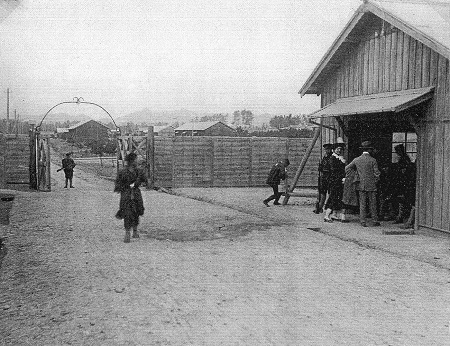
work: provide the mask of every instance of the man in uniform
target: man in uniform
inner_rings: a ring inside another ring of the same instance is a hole
[[[72,152],[68,152],[70,153],[67,153],[65,158],[62,161],[62,168],[60,169],[63,169],[65,174],[65,184],[64,188],[68,188],[68,183],[70,183],[70,188],[74,188],[73,183],[72,185],[73,175],[73,170],[76,165],[74,161],[71,156],[72,156]]]
[[[332,153],[333,144],[327,143],[322,146],[325,150],[325,155],[320,162],[318,169],[319,173],[318,184],[318,191],[319,195],[318,200],[316,203],[316,208],[312,211],[317,214],[324,212],[323,211],[323,207],[325,203],[326,197],[329,192],[329,182],[331,170],[330,167],[330,161]]]

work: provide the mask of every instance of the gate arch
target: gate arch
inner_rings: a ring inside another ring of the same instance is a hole
[[[61,105],[66,104],[84,104],[93,105],[103,110],[111,119],[116,129],[116,134],[120,137],[120,128],[118,127],[110,113],[103,107],[97,103],[84,101],[82,97],[74,97],[72,101],[66,101],[58,103],[49,109],[36,127],[30,130],[30,143],[32,147],[30,149],[30,188],[40,191],[51,191],[50,168],[50,146],[49,144],[50,138],[41,135],[41,126],[46,117],[52,110]]]

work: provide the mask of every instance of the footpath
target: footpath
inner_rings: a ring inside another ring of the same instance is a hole
[[[212,188],[208,189],[192,188],[181,188],[175,190],[174,194],[222,206],[274,221],[276,220],[280,223],[290,224],[324,234],[334,238],[353,243],[365,248],[379,250],[396,256],[414,259],[450,271],[450,234],[436,231],[419,230],[412,235],[408,234],[389,234],[398,231],[405,231],[400,229],[398,224],[391,222],[381,222],[381,227],[360,227],[358,215],[348,215],[349,223],[342,223],[338,222],[330,223],[323,222],[323,214],[316,215],[312,212],[316,198],[316,190],[306,189],[301,190],[304,197],[292,197],[287,205],[264,207],[262,201],[270,192],[270,188]]]

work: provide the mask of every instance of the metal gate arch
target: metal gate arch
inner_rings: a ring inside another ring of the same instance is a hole
[[[120,129],[116,124],[110,113],[103,107],[95,103],[84,101],[82,97],[74,97],[72,101],[60,102],[49,109],[36,127],[30,129],[30,188],[39,191],[51,191],[50,151],[50,136],[41,136],[41,127],[44,120],[51,111],[62,104],[87,104],[96,106],[100,108],[105,112],[106,112],[111,119],[116,129],[116,134],[120,137]],[[118,153],[120,152],[120,148],[118,148]]]

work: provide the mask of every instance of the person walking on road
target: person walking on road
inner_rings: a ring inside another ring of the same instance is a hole
[[[268,207],[269,207],[268,201],[275,200],[273,204],[276,205],[280,205],[279,200],[282,194],[278,190],[278,186],[281,180],[284,180],[286,177],[287,168],[290,164],[289,159],[285,158],[282,162],[278,162],[274,165],[272,167],[269,173],[268,177],[266,181],[267,185],[271,186],[273,190],[273,194],[262,202]]]
[[[374,226],[380,226],[378,218],[376,195],[377,191],[377,183],[380,177],[380,173],[376,159],[372,157],[373,147],[370,141],[364,141],[361,145],[362,154],[345,167],[345,170],[356,169],[359,177],[359,182],[358,189],[359,195],[360,221],[362,226],[367,227],[366,219],[367,215],[367,201],[369,202],[370,210],[373,223],[371,224]]]
[[[114,191],[120,193],[120,197],[119,210],[116,214],[116,218],[124,220],[125,235],[124,242],[129,244],[131,228],[133,231],[132,238],[139,238],[137,227],[139,223],[139,217],[144,214],[144,207],[142,195],[139,188],[142,183],[147,183],[148,181],[146,176],[142,169],[138,168],[136,160],[138,156],[132,152],[125,157],[126,166],[121,170],[119,172],[116,179]]]
[[[64,170],[65,176],[65,184],[64,188],[68,188],[68,183],[70,184],[70,188],[74,188],[73,183],[73,172],[74,168],[76,165],[73,159],[72,158],[72,152],[66,153],[66,157],[62,160],[62,168],[57,171]]]
[[[325,155],[320,162],[318,169],[319,173],[318,184],[318,189],[319,197],[317,202],[316,207],[313,211],[314,213],[318,214],[323,212],[323,209],[329,189],[331,169],[330,165],[331,161],[331,157],[333,152],[333,144],[329,143],[325,143],[323,147],[325,151]]]

